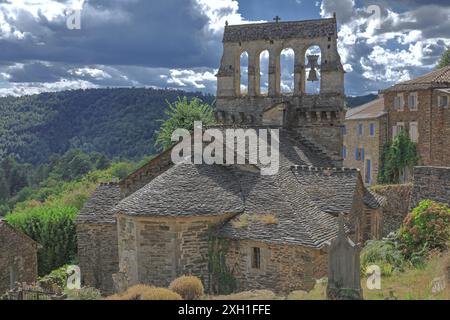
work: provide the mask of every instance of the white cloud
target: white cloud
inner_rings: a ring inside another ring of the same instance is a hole
[[[160,76],[164,79],[166,79],[167,83],[181,87],[192,87],[196,89],[205,89],[208,82],[209,82],[209,85],[216,82],[216,78],[214,74],[208,71],[202,72],[196,72],[193,70],[183,70],[171,69],[170,72],[170,76]]]
[[[1,88],[0,86],[0,96],[17,96],[37,94],[44,92],[53,91],[60,91],[76,89],[82,89],[95,88],[100,87],[88,81],[80,80],[71,80],[63,79],[59,81],[51,83],[32,83],[34,82],[26,83],[15,83],[11,84],[7,87]]]
[[[107,79],[111,79],[112,78],[110,74],[109,74],[103,70],[95,68],[83,67],[85,68],[81,68],[73,69],[69,70],[69,73],[77,76],[84,77],[89,77],[93,78],[97,80]]]

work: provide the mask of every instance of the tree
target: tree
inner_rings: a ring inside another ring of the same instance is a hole
[[[405,168],[411,170],[418,162],[419,157],[416,144],[410,139],[405,130],[402,130],[394,139],[392,142],[387,142],[383,147],[382,153],[380,158],[381,162],[378,178],[378,182],[384,184],[396,184],[400,182],[401,175]]]
[[[201,121],[204,126],[210,125],[215,123],[213,115],[213,110],[211,106],[202,102],[199,98],[194,98],[189,102],[186,96],[182,98],[178,97],[178,100],[173,103],[167,102],[168,108],[165,113],[168,118],[163,123],[160,128],[156,133],[156,141],[155,146],[164,150],[170,148],[174,143],[171,139],[172,133],[177,129],[185,129],[192,132],[194,128],[194,121]]]
[[[450,66],[450,47],[448,47],[444,52],[441,57],[437,67],[439,69],[448,66]]]

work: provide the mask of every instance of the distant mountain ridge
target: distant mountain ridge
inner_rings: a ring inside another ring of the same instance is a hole
[[[71,148],[78,148],[86,152],[96,151],[103,153],[110,158],[121,158],[131,160],[137,160],[148,154],[153,154],[157,152],[154,146],[154,134],[161,124],[160,120],[164,118],[164,111],[167,107],[167,101],[172,102],[180,96],[186,96],[190,99],[194,97],[198,97],[207,103],[212,104],[216,98],[212,95],[164,89],[130,88],[113,88],[109,89],[96,89],[74,90],[19,97],[0,97],[0,159],[12,154],[18,161],[36,165],[47,162],[52,154],[63,154]],[[354,107],[376,99],[377,95],[367,95],[359,97],[347,97],[347,107]]]
[[[160,125],[160,120],[164,118],[164,111],[167,107],[167,101],[172,102],[176,100],[178,96],[197,97],[210,104],[214,102],[214,96],[176,90],[137,88],[115,88],[113,89],[98,89],[74,90],[19,97],[6,97],[0,98],[0,159],[8,155],[12,155],[21,162],[36,164],[45,163],[52,154],[62,154],[71,148],[79,148],[86,152],[97,151],[103,153],[111,158],[115,157],[136,160],[146,155],[158,152],[154,147],[154,134]]]
[[[346,97],[347,105],[350,109],[351,108],[357,107],[372,101],[378,98],[378,95],[376,94],[367,94],[369,95],[359,96],[348,96]]]

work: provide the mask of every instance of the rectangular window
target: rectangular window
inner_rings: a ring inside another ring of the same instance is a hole
[[[403,111],[404,109],[404,101],[403,94],[398,94],[394,99],[394,109],[398,111]]]
[[[355,160],[364,160],[364,148],[360,148],[356,147],[355,152]]]
[[[398,129],[396,125],[395,124],[392,128],[392,139],[394,139],[398,133]]]
[[[375,125],[376,124],[372,123],[370,125],[370,136],[373,137],[375,136]]]
[[[405,130],[405,126],[404,122],[397,122],[397,126],[396,124],[397,129],[397,133],[398,135],[401,131]]]
[[[438,106],[441,107],[448,107],[449,105],[449,101],[448,96],[438,96]]]
[[[408,106],[410,111],[417,111],[418,109],[418,105],[417,100],[418,102],[418,96],[416,91],[415,93],[413,93],[409,94],[408,99]]]
[[[371,161],[372,160],[368,159],[366,161],[366,173],[365,180],[366,184],[370,184],[371,182],[371,172],[372,174],[371,167]]]
[[[254,247],[252,251],[252,268],[256,269],[260,269],[261,265],[261,259],[260,261],[261,256],[261,252],[260,248]]]
[[[418,128],[418,122],[411,122],[410,125],[409,131],[410,139],[414,142],[418,142],[419,135]]]
[[[363,124],[358,124],[358,129],[357,127],[358,135],[361,136],[363,135]]]
[[[343,146],[342,153],[343,160],[344,159],[348,158],[347,157],[347,150],[346,146]]]

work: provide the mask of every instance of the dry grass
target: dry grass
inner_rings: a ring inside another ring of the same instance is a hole
[[[249,222],[250,217],[249,214],[245,213],[241,215],[236,219],[233,219],[231,222],[232,226],[237,229],[247,227]]]
[[[236,219],[232,220],[231,224],[232,222],[233,227],[238,229],[240,228],[244,228],[248,227],[249,221],[258,222],[268,225],[275,225],[279,223],[278,219],[275,215],[270,213],[260,214],[254,214],[250,215],[246,213],[245,213],[241,215]]]
[[[366,283],[368,278],[361,278],[361,284],[363,291],[364,300],[382,300],[395,298],[401,300],[450,300],[450,291],[448,279],[444,279],[445,289],[439,292],[432,293],[432,288],[433,280],[445,277],[450,260],[449,252],[432,257],[424,268],[420,269],[409,269],[403,272],[397,272],[389,277],[383,277],[381,282],[382,290],[368,290]],[[310,292],[300,291],[295,291],[291,293],[286,297],[282,296],[278,296],[271,291],[267,290],[256,290],[220,296],[207,296],[203,299],[214,300],[278,300],[282,299],[293,300],[325,300],[327,283],[325,278],[316,283],[315,287]]]
[[[277,217],[273,214],[264,214],[259,216],[258,217],[258,221],[259,221],[264,224],[269,225],[274,224],[278,224],[279,222]]]
[[[181,276],[170,283],[169,289],[176,293],[178,293],[183,299],[188,300],[192,300],[199,299],[204,293],[204,288],[202,283],[200,279],[194,276]]]
[[[159,288],[140,284],[129,288],[127,291],[121,294],[115,294],[104,299],[106,300],[182,300],[182,297],[177,293],[165,288]]]
[[[247,291],[228,295],[212,296],[206,296],[205,299],[208,300],[280,300],[285,298],[275,295],[276,294],[269,290],[253,290],[251,291]]]

